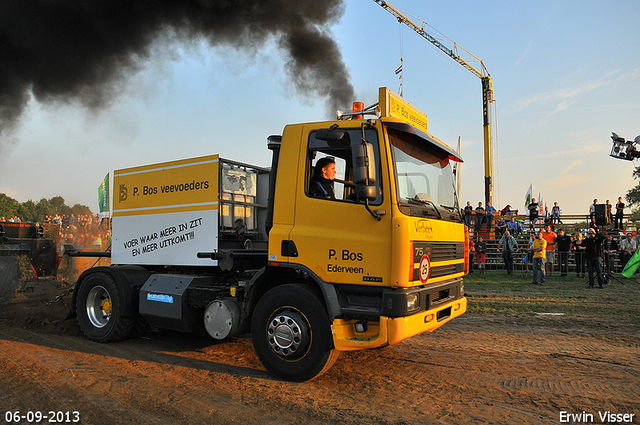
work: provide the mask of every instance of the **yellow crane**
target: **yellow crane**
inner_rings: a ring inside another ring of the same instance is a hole
[[[415,23],[398,10],[384,1],[380,0],[373,0],[390,13],[397,18],[398,22],[403,23],[434,45],[476,76],[481,78],[483,99],[483,116],[484,150],[485,188],[485,207],[490,201],[493,205],[493,193],[492,170],[493,159],[491,129],[491,111],[490,104],[494,102],[493,95],[493,87],[491,78],[482,60],[478,58],[453,41],[453,49],[448,48],[442,41],[432,36],[425,31],[426,22],[421,20],[421,26]],[[478,62],[480,70],[475,67],[458,55],[458,49],[462,50],[474,58],[473,62]]]

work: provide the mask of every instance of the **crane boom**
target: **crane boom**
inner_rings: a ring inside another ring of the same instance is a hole
[[[493,199],[492,167],[493,161],[491,129],[491,112],[490,103],[494,102],[492,80],[482,60],[478,58],[454,42],[452,49],[443,44],[440,40],[427,33],[424,29],[426,22],[422,21],[422,25],[418,25],[398,10],[383,0],[373,0],[391,14],[401,23],[406,25],[453,59],[477,77],[481,79],[483,99],[483,126],[484,148],[485,184],[485,203],[486,207]],[[477,69],[458,54],[458,49],[461,49],[474,58],[480,65],[480,70]]]

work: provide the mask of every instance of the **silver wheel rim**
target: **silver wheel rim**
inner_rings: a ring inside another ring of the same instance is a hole
[[[268,342],[272,350],[279,355],[286,357],[291,357],[297,355],[303,355],[310,342],[309,326],[306,320],[300,312],[293,310],[285,310],[280,312],[271,320],[267,329]]]
[[[87,297],[86,308],[87,317],[93,326],[100,328],[106,326],[110,319],[112,312],[111,298],[107,290],[101,286],[96,286],[91,289]]]

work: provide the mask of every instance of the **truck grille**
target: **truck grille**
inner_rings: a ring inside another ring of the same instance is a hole
[[[420,282],[419,265],[423,255],[428,255],[432,265],[430,273],[430,278],[435,278],[463,272],[464,268],[463,263],[438,266],[432,264],[435,262],[455,260],[460,260],[464,259],[464,243],[460,242],[431,242],[413,241],[414,253],[414,258],[413,262],[414,266],[412,280]]]
[[[464,259],[464,243],[460,242],[459,243],[453,242],[424,242],[416,241],[413,242],[414,250],[414,263],[419,263],[423,255],[427,254],[432,262],[452,260],[455,259]]]

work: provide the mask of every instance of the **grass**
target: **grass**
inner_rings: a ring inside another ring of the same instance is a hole
[[[551,321],[560,326],[577,326],[591,328],[609,329],[624,333],[640,333],[640,282],[635,278],[627,279],[619,275],[603,288],[588,289],[587,278],[577,278],[575,274],[561,278],[558,273],[548,277],[545,286],[531,284],[532,276],[531,272],[526,276],[516,270],[513,275],[507,275],[505,271],[487,271],[484,275],[476,272],[465,277],[465,292],[469,302],[468,310],[469,314],[524,318],[546,316],[559,318]]]

